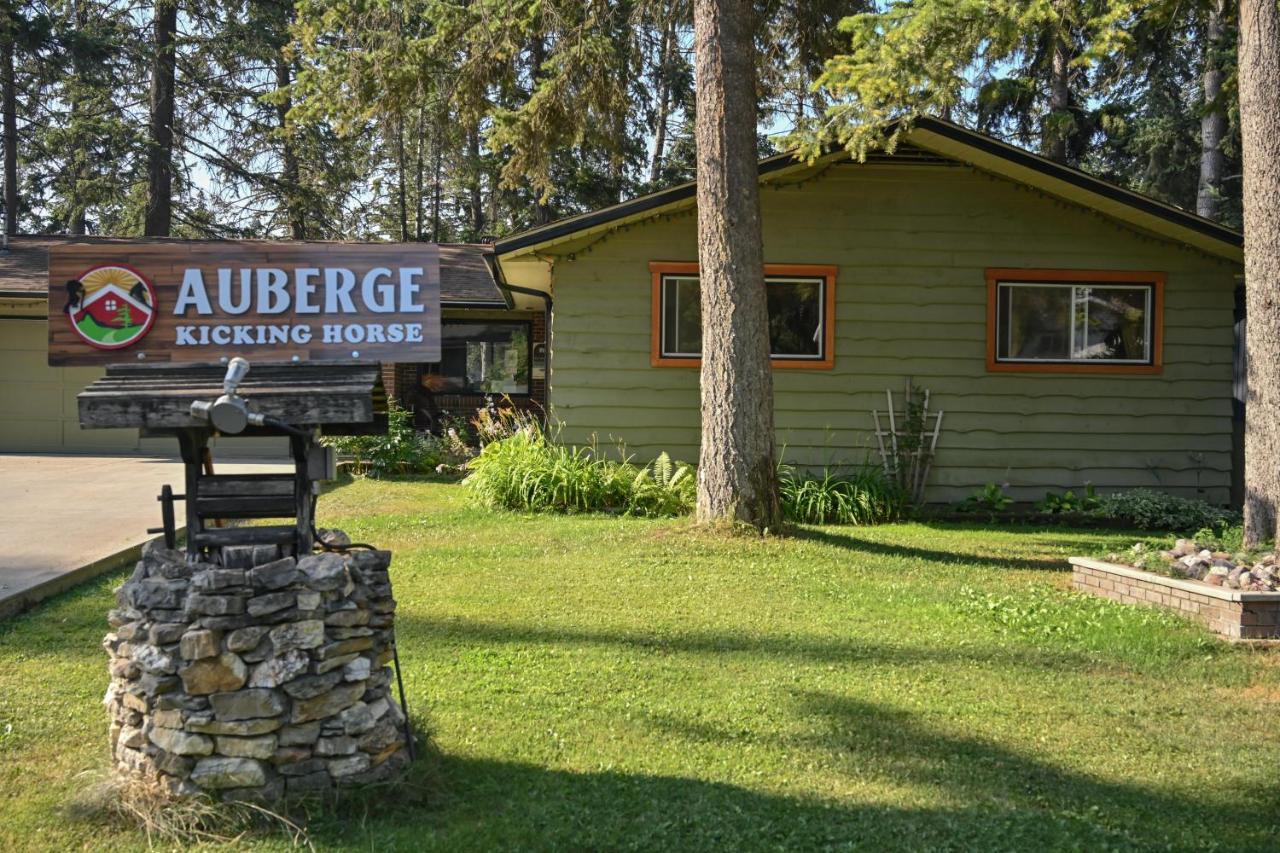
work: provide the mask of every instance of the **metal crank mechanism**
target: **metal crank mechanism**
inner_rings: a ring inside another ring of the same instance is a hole
[[[274,546],[300,557],[312,551],[314,544],[314,500],[319,481],[331,479],[337,474],[333,450],[318,444],[316,430],[300,428],[268,413],[251,410],[249,401],[238,392],[250,369],[250,363],[242,357],[231,358],[222,381],[222,395],[213,400],[195,400],[189,406],[190,419],[205,424],[176,431],[186,471],[186,491],[180,495],[166,485],[157,499],[161,504],[162,526],[148,531],[163,534],[167,548],[176,546],[177,526],[174,502],[182,499],[186,504],[187,550],[192,557],[228,546]],[[208,440],[212,435],[239,436],[251,427],[256,435],[287,435],[296,469],[292,474],[216,475],[208,450]],[[291,525],[222,527],[222,519],[293,518]]]

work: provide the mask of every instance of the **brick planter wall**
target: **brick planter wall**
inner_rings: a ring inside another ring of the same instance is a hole
[[[1251,640],[1280,639],[1280,592],[1251,592],[1211,586],[1200,582],[1168,577],[1117,564],[1074,556],[1070,560],[1073,570],[1073,586],[1077,589],[1125,603],[1164,607],[1197,619],[1212,630],[1232,639]]]

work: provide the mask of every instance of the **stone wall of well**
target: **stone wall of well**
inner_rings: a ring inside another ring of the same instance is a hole
[[[339,785],[387,778],[407,762],[405,719],[391,691],[394,602],[389,577],[390,552],[359,550],[280,558],[275,548],[225,548],[219,564],[189,563],[184,553],[149,545],[130,579],[117,589],[104,646],[109,655],[111,680],[104,702],[109,712],[112,753],[118,768],[129,774],[160,783],[179,794],[209,793],[227,798],[273,800],[287,795],[323,792]]]

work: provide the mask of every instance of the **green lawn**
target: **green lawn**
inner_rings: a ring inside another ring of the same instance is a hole
[[[357,482],[324,496],[320,520],[397,552],[391,569],[400,606],[398,628],[411,712],[431,731],[433,745],[404,790],[312,820],[311,838],[319,849],[886,849],[1276,849],[1280,832],[1280,653],[1229,647],[1188,622],[1069,594],[1064,557],[1127,543],[1121,534],[929,524],[809,529],[790,539],[731,539],[694,532],[685,521],[495,515],[467,507],[462,488],[446,484]],[[100,640],[116,577],[94,583],[0,626],[0,849],[144,847],[142,836],[70,816],[63,805],[102,771],[106,760],[105,716],[98,703],[108,678]],[[255,837],[263,847],[286,847],[282,836]]]

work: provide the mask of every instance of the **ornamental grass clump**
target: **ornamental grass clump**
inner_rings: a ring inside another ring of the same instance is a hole
[[[470,461],[465,484],[480,503],[491,508],[525,511],[574,512],[611,512],[647,516],[673,516],[691,512],[695,498],[696,478],[690,465],[672,461],[665,452],[648,465],[642,467],[602,456],[595,447],[576,447],[560,444],[531,422],[507,436],[486,443],[479,455]]]
[[[909,500],[903,488],[886,477],[879,469],[867,466],[842,475],[825,468],[820,477],[807,476],[791,466],[784,465],[779,468],[780,497],[784,518],[794,523],[864,525],[886,523],[901,518],[908,508]]]

